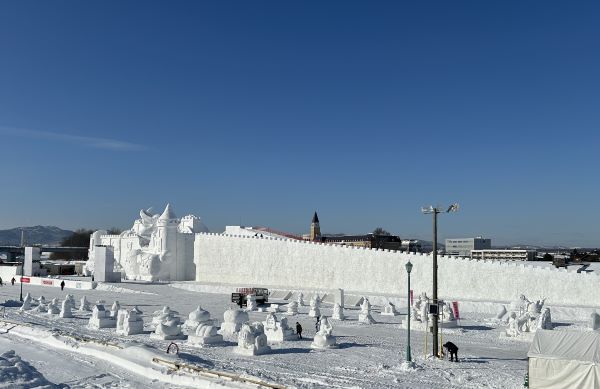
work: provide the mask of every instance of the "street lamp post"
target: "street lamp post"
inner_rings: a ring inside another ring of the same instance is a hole
[[[23,257],[21,262],[20,287],[20,301],[23,302],[23,277],[24,259]]]
[[[411,315],[410,286],[410,275],[413,265],[409,260],[405,265],[408,277],[408,281],[407,304],[407,337],[406,358],[406,362],[412,363],[411,349],[410,340],[410,325]]]
[[[433,218],[433,240],[432,245],[433,253],[432,258],[433,262],[432,266],[433,270],[433,281],[432,300],[437,309],[436,314],[432,315],[432,327],[433,337],[432,342],[433,356],[437,357],[441,356],[438,350],[438,319],[439,315],[438,292],[438,281],[437,272],[438,268],[437,259],[437,215],[440,213],[458,212],[459,205],[455,203],[445,210],[441,209],[441,207],[435,207],[431,206],[422,208],[422,212],[425,214],[432,214]]]

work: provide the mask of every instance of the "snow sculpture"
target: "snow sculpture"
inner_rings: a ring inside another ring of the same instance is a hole
[[[200,323],[196,328],[194,334],[188,335],[188,344],[195,346],[202,347],[206,345],[210,345],[223,342],[223,336],[218,333],[218,328],[210,324],[204,323]]]
[[[331,318],[337,320],[345,320],[345,316],[343,312],[343,308],[340,303],[335,302],[333,309],[333,313]]]
[[[552,330],[553,326],[551,318],[550,309],[546,307],[543,311],[541,315],[539,316],[537,324],[537,329]]]
[[[185,339],[186,337],[182,332],[181,327],[179,324],[179,318],[174,318],[158,323],[155,332],[150,337],[164,340],[168,340]]]
[[[277,304],[270,304],[269,308],[267,308],[267,312],[269,312],[274,313],[279,312],[279,305]]]
[[[326,317],[322,316],[320,322],[320,328],[315,336],[313,341],[310,347],[317,349],[328,349],[337,347],[336,344],[336,338],[332,334],[332,326]]]
[[[501,307],[498,311],[495,317],[496,320],[501,320],[506,316],[507,312],[506,306],[505,305],[501,305]]]
[[[62,318],[71,318],[74,316],[73,315],[71,311],[72,306],[70,300],[66,299],[62,302],[61,309],[59,315]]]
[[[591,314],[590,321],[590,329],[595,331],[600,330],[600,315],[597,313],[595,312]]]
[[[209,231],[197,216],[189,215],[180,219],[176,217],[171,207],[168,203],[161,215],[150,213],[150,209],[139,211],[140,218],[135,221],[132,228],[118,235],[107,235],[106,231],[100,230],[93,233],[90,240],[89,258],[94,258],[95,246],[113,246],[121,249],[114,251],[115,271],[119,271],[127,279],[132,279],[152,281],[161,280],[193,280],[195,276],[195,266],[193,261],[194,243],[193,235],[196,233]],[[93,271],[94,265],[93,260],[89,260],[86,265],[88,270]]]
[[[76,302],[74,296],[71,294],[67,294],[65,298],[65,300],[66,302],[67,300],[71,307],[71,309],[75,309],[76,307]]]
[[[535,301],[536,302],[531,302],[528,304],[527,311],[528,312],[533,315],[541,314],[545,299],[544,297],[543,299]]]
[[[58,307],[58,300],[59,299],[55,298],[48,304],[47,313],[49,315],[57,315],[60,313],[60,309]]]
[[[80,312],[84,312],[91,311],[90,304],[86,298],[87,297],[83,296],[80,301],[80,305],[79,310]]]
[[[252,294],[246,296],[247,306],[246,310],[249,311],[253,311],[257,310],[257,307],[256,296]]]
[[[31,303],[32,299],[30,294],[28,292],[23,300],[23,303],[21,307],[20,306],[20,311],[24,311],[32,309],[31,308]]]
[[[270,348],[267,344],[267,340],[262,323],[256,322],[252,324],[247,322],[242,325],[238,335],[238,345],[235,349],[235,352],[241,354],[251,356],[263,354],[269,352]]]
[[[381,314],[381,315],[392,316],[397,316],[398,314],[398,313],[395,308],[395,305],[390,302],[389,302],[384,306],[384,310]]]
[[[167,306],[164,306],[161,310],[155,311],[153,314],[152,324],[157,327],[159,324],[168,320],[176,320],[178,324],[179,322],[179,317],[176,316],[177,312],[172,310]]]
[[[108,311],[106,311],[104,306],[100,304],[95,304],[92,310],[92,315],[89,320],[88,327],[93,329],[108,328],[112,328],[116,327],[116,323],[115,319],[111,318]]]
[[[136,311],[132,309],[128,311],[127,309],[119,309],[117,317],[116,328],[116,333],[122,335],[128,335],[139,334],[143,332],[143,319],[139,317]]]
[[[457,321],[454,315],[454,312],[450,303],[444,303],[442,306],[441,321],[439,322],[439,326],[443,328],[453,328],[458,327]]]
[[[144,313],[139,309],[137,305],[135,305],[132,310],[133,312],[134,310],[136,314],[141,315]]]
[[[298,314],[298,303],[295,301],[291,301],[287,306],[287,310],[286,314],[292,316],[294,316]]]
[[[221,326],[219,333],[225,338],[233,339],[237,337],[240,330],[243,324],[249,321],[248,313],[243,311],[239,309],[231,309],[231,308],[224,312],[224,321]]]
[[[307,314],[311,317],[319,317],[320,315],[320,310],[321,302],[318,293],[311,298],[310,303],[310,307],[309,314]]]
[[[288,326],[287,318],[282,318],[280,322],[277,317],[274,313],[269,313],[266,318],[265,322],[263,322],[263,326],[264,332],[269,342],[282,342],[288,340],[295,339],[294,331]]]
[[[360,323],[367,324],[373,324],[376,322],[375,321],[371,315],[371,305],[368,299],[365,297],[363,302],[361,305],[361,311],[359,314],[358,320]]]
[[[210,313],[208,311],[204,310],[199,306],[188,315],[188,319],[184,323],[182,327],[190,332],[194,332],[200,324],[212,324],[212,321],[210,317]]]
[[[304,294],[301,292],[299,292],[297,296],[297,303],[299,307],[303,306],[305,305],[304,300]]]
[[[116,319],[118,314],[118,312],[120,309],[120,304],[118,300],[116,300],[112,305],[110,311],[110,317],[114,319]]]
[[[38,305],[46,305],[46,301],[44,296],[40,296],[37,300],[38,301]]]

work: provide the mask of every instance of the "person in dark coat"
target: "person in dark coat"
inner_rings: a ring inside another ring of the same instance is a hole
[[[296,331],[299,339],[302,339],[302,329],[303,331],[302,326],[298,323],[300,322],[296,322]]]
[[[3,281],[1,277],[0,278],[0,286],[4,285],[3,284]]]
[[[11,279],[11,283],[13,287],[15,282],[16,281],[14,277]]]
[[[447,351],[447,352],[450,356],[450,360],[453,361],[458,362],[457,351],[458,353],[458,348],[454,343],[450,342],[446,342],[443,346]]]
[[[64,280],[62,280],[60,284],[61,288],[61,291],[64,290],[65,284]]]
[[[320,328],[320,317],[317,316],[315,326],[316,332],[318,332]]]

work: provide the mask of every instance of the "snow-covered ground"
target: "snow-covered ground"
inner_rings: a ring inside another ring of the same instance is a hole
[[[181,351],[177,360],[165,353],[169,341],[150,339],[151,313],[166,305],[179,312],[185,320],[188,313],[200,305],[221,321],[224,312],[230,305],[230,295],[192,291],[160,284],[123,283],[115,287],[105,287],[91,291],[65,290],[36,286],[25,286],[25,292],[30,292],[34,298],[44,295],[48,299],[56,297],[62,300],[66,293],[73,293],[77,302],[85,295],[89,301],[104,300],[109,307],[115,299],[124,307],[136,305],[143,311],[146,333],[128,336],[116,336],[114,329],[91,330],[85,327],[90,314],[74,311],[75,318],[63,319],[29,311],[23,314],[11,304],[6,308],[4,320],[26,324],[12,329],[10,323],[0,328],[0,352],[15,350],[42,382],[44,379],[63,387],[174,387],[175,382],[183,386],[192,384],[164,367],[151,363],[150,359],[130,366],[117,361],[118,351],[102,350],[98,342],[123,347],[140,343],[151,348],[143,348],[138,359],[142,360],[146,353],[179,363],[189,364],[203,369],[256,378],[263,381],[288,387],[308,388],[325,387],[354,388],[522,388],[526,371],[528,343],[499,337],[504,328],[491,322],[489,314],[467,313],[461,323],[462,329],[443,329],[443,341],[450,340],[459,346],[460,363],[425,358],[425,354],[431,352],[431,338],[426,340],[423,332],[412,331],[411,343],[416,369],[403,369],[402,364],[405,357],[407,332],[398,326],[403,316],[392,317],[379,315],[377,306],[373,315],[378,323],[371,326],[357,323],[358,309],[346,309],[347,321],[332,321],[339,348],[325,351],[312,350],[310,345],[315,332],[314,319],[307,316],[308,307],[302,307],[298,316],[288,318],[292,327],[298,320],[305,330],[305,339],[272,345],[272,353],[255,357],[241,356],[233,352],[236,343],[228,342],[221,346],[200,349],[188,346],[185,341],[177,341]],[[0,300],[18,300],[19,288],[8,285],[0,288]],[[557,324],[557,330],[580,329],[585,323],[569,321]],[[217,381],[212,385],[234,385],[238,387],[257,387],[246,383]],[[251,321],[264,321],[266,313],[251,312]],[[321,313],[331,316],[331,306],[325,305]],[[137,354],[137,348],[130,348],[130,354]],[[115,359],[105,357],[114,351]]]

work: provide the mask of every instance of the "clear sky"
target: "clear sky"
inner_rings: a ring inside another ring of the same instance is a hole
[[[323,232],[365,233],[379,226],[405,237],[430,238],[430,218],[419,213],[421,205],[461,203],[461,211],[440,217],[440,238],[482,235],[491,238],[493,244],[562,244],[574,246],[600,246],[600,184],[598,180],[600,133],[600,2],[508,1],[373,2],[331,1],[162,1],[2,1],[0,7],[0,228],[41,224],[72,228],[129,227],[140,209],[152,206],[158,212],[170,201],[178,215],[196,213],[212,231],[222,231],[225,225],[262,225],[296,233],[307,232],[313,211],[318,210]]]

